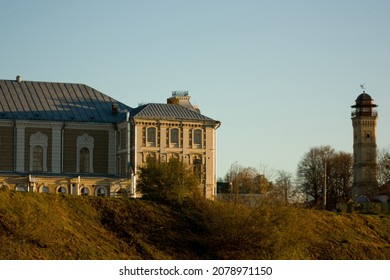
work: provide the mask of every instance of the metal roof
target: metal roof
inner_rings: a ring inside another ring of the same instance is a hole
[[[207,121],[218,122],[195,111],[176,104],[168,104],[150,103],[145,105],[137,107],[131,112],[131,116],[135,118],[156,119],[184,120]]]
[[[64,121],[87,122],[114,123],[125,120],[125,112],[133,109],[104,94],[84,84],[68,83],[42,82],[13,80],[0,80],[0,119],[33,120]],[[118,106],[118,114],[113,114],[112,105]]]

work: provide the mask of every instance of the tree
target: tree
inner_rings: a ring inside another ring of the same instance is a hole
[[[378,182],[380,186],[390,181],[390,152],[389,148],[383,148],[378,151]]]
[[[292,174],[289,173],[285,171],[277,171],[277,176],[275,180],[274,187],[272,191],[273,200],[283,205],[288,205],[289,201],[292,197],[294,194],[292,193],[293,185],[293,179]]]
[[[320,147],[312,147],[303,157],[299,164],[298,163],[297,175],[298,190],[307,196],[307,200],[313,199],[315,204],[318,205],[325,200],[323,196],[326,185],[327,209],[336,207],[337,202],[343,201],[347,201],[350,197],[352,182],[352,171],[353,161],[351,153],[341,152],[336,152],[331,146],[322,146]]]
[[[144,198],[156,201],[169,202],[182,202],[185,197],[189,197],[200,191],[199,190],[199,181],[193,173],[192,169],[184,163],[176,159],[172,159],[168,162],[159,162],[155,159],[151,158],[146,164],[139,169],[139,181],[138,186]]]
[[[232,165],[228,173],[226,174],[225,179],[226,182],[229,182],[230,186],[230,192],[236,194],[263,194],[268,192],[272,187],[272,183],[267,180],[264,175],[260,174],[255,168],[251,167],[244,167],[237,165]]]

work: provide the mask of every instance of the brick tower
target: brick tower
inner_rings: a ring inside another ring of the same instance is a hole
[[[353,146],[354,154],[353,177],[352,198],[354,201],[366,197],[370,199],[375,195],[378,186],[377,177],[377,150],[376,137],[377,111],[373,109],[377,107],[370,95],[369,96],[364,90],[357,98],[355,101],[355,105],[352,106],[352,119],[354,143]]]

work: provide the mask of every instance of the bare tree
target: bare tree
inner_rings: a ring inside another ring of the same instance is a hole
[[[341,200],[346,201],[350,196],[352,181],[352,168],[353,162],[351,153],[341,152],[337,152],[330,146],[312,147],[303,157],[298,166],[297,175],[297,187],[300,192],[306,195],[308,201],[313,200],[316,206],[325,201],[324,200],[324,193],[326,193],[326,198],[325,203],[328,209],[335,208],[337,203]]]
[[[379,149],[378,154],[378,182],[380,186],[390,181],[390,150],[388,146],[387,148],[385,148]]]
[[[236,194],[263,194],[269,191],[273,184],[267,180],[264,175],[263,175],[253,167],[243,167],[237,164],[233,164],[228,172],[225,177],[225,181],[230,183],[230,192]]]
[[[277,171],[277,176],[275,180],[274,187],[272,191],[273,199],[274,201],[278,202],[283,205],[288,205],[290,201],[293,197],[294,196],[293,189],[293,178],[292,174],[285,171]]]

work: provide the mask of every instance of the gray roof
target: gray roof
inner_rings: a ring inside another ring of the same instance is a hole
[[[131,112],[131,116],[136,118],[153,119],[159,119],[180,120],[208,121],[218,122],[195,111],[176,104],[168,104],[150,103],[145,105],[137,107]]]
[[[64,121],[87,122],[114,123],[125,120],[125,112],[133,109],[104,94],[90,87],[83,84],[67,83],[41,82],[8,80],[0,80],[0,119],[33,120]],[[118,105],[118,114],[112,114],[112,104]]]

